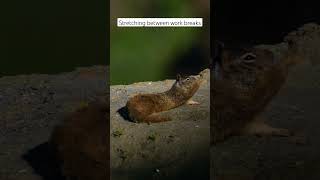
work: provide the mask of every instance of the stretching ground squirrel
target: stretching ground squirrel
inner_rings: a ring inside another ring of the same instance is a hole
[[[190,99],[196,92],[199,88],[203,80],[203,75],[204,71],[198,75],[194,75],[183,78],[178,74],[176,80],[172,86],[168,91],[160,93],[152,94],[139,94],[134,96],[129,99],[126,105],[129,115],[130,119],[135,122],[157,123],[160,122],[172,120],[168,117],[161,116],[157,113],[175,108],[182,105],[186,103],[189,104],[198,104],[198,103]]]
[[[233,135],[242,135],[246,134],[265,135],[288,136],[292,133],[288,129],[274,128],[267,124],[259,115],[264,110],[266,106],[277,93],[285,82],[288,74],[289,67],[299,62],[299,59],[292,52],[288,52],[283,58],[276,59],[272,51],[259,48],[240,49],[239,51],[231,51],[224,48],[222,43],[218,42],[213,65],[213,83],[211,86],[211,109],[212,113],[211,138],[211,143],[216,143],[224,140]]]

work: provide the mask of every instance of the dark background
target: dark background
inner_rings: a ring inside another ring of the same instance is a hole
[[[77,1],[73,0],[43,1],[38,0],[24,1],[14,1],[1,2],[0,9],[0,76],[7,75],[37,73],[53,73],[66,71],[70,71],[79,66],[87,66],[97,64],[107,64],[108,56],[108,27],[108,1],[103,0],[87,1],[81,0]]]
[[[317,1],[299,0],[301,1],[278,0],[260,1],[244,0],[240,1],[226,0],[216,0],[211,3],[211,21],[213,25],[214,35],[213,39],[224,41],[232,46],[257,44],[264,43],[277,43],[281,42],[283,37],[289,32],[301,26],[306,23],[313,22],[320,23],[320,13],[318,3]]]

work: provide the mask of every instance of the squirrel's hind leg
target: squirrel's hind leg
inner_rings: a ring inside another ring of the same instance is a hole
[[[146,117],[145,117],[143,121],[147,123],[158,123],[162,122],[171,121],[171,118],[167,117],[168,116],[164,116],[157,114],[152,114],[150,115]]]

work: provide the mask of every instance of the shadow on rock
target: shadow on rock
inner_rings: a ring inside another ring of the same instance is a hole
[[[121,116],[124,120],[131,122],[134,122],[130,119],[128,110],[126,106],[125,106],[121,108],[117,111]]]
[[[27,153],[23,155],[23,159],[28,162],[31,167],[33,168],[35,173],[39,175],[45,180],[65,180],[60,171],[60,167],[58,162],[55,159],[53,155],[49,149],[49,146],[47,142],[42,144],[41,144],[30,150]]]

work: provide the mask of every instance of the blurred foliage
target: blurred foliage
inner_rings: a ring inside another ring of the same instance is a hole
[[[202,28],[120,28],[114,27],[116,24],[116,18],[121,17],[196,17],[193,12],[191,1],[168,0],[158,1],[148,1],[144,0],[134,1],[122,0],[121,2],[126,5],[117,4],[117,6],[111,7],[115,13],[111,20],[110,52],[111,56],[110,63],[111,84],[128,84],[141,81],[154,81],[167,78],[167,71],[169,67],[178,55],[186,52],[194,42],[199,39],[199,33],[203,32]],[[119,8],[127,8],[124,10],[119,10]]]

